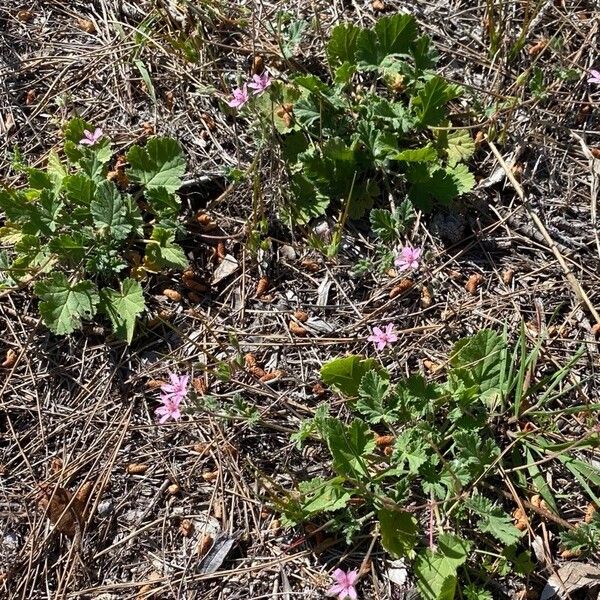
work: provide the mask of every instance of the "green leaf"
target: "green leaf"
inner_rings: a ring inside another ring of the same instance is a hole
[[[328,58],[331,64],[335,66],[345,63],[354,64],[358,43],[358,37],[363,29],[350,23],[346,23],[335,26],[331,33],[329,41],[326,48]]]
[[[41,301],[39,305],[40,314],[44,322],[53,333],[60,335],[71,334],[75,329],[80,327],[82,319],[91,319],[95,314],[100,300],[95,285],[90,281],[82,281],[71,284],[63,273],[55,272],[47,279],[36,283],[34,290],[36,295]]]
[[[130,179],[148,189],[162,187],[169,192],[176,192],[181,186],[181,178],[185,172],[186,166],[182,151],[177,141],[164,137],[156,137],[149,140],[145,148],[136,145],[131,147],[126,155],[131,167],[126,171]]]
[[[170,192],[164,187],[149,188],[145,192],[145,197],[150,205],[151,212],[153,213],[162,219],[175,219],[179,213],[181,206],[181,199],[175,194]]]
[[[470,584],[464,588],[463,592],[466,600],[494,600],[491,592],[477,588],[474,584]]]
[[[159,270],[163,267],[179,267],[184,268],[188,265],[188,261],[181,247],[173,241],[176,239],[173,233],[163,228],[158,227],[154,227],[151,237],[146,248],[146,256],[149,262],[149,268]]]
[[[74,144],[79,144],[79,142],[84,136],[84,130],[94,131],[95,127],[89,122],[77,117],[70,120],[65,126],[63,130],[65,140],[72,142]]]
[[[412,149],[408,149],[397,152],[390,156],[391,159],[400,161],[411,162],[429,162],[436,161],[438,157],[437,152],[431,144],[428,144],[422,148]]]
[[[138,317],[145,309],[145,305],[142,287],[139,282],[130,278],[126,278],[121,284],[121,289],[119,292],[109,288],[102,289],[100,293],[102,301],[101,308],[111,320],[115,334],[120,338],[126,340],[129,345],[133,338],[135,326]]]
[[[377,362],[373,359],[367,358],[357,355],[351,355],[346,357],[334,359],[324,364],[320,371],[321,379],[325,384],[330,386],[336,391],[348,397],[355,397],[359,394],[359,389],[363,376],[368,372],[378,368]]]
[[[27,167],[26,170],[28,177],[28,184],[30,188],[37,190],[53,190],[54,185],[50,177],[45,171],[31,167]]]
[[[466,161],[475,153],[475,144],[468,130],[464,129],[460,130],[452,131],[447,136],[447,158],[449,166],[456,166],[458,163]]]
[[[140,74],[150,97],[156,105],[156,95],[154,86],[148,70],[141,59],[135,59],[134,63]]]
[[[499,385],[506,380],[505,373],[508,366],[505,362],[505,343],[502,336],[490,330],[482,330],[473,336],[460,340],[455,344],[450,357],[450,362],[453,374],[461,380],[466,387],[476,386],[481,397],[490,401],[494,401],[497,395],[503,392]]]
[[[97,187],[95,196],[90,205],[90,211],[92,215],[95,226],[104,232],[115,240],[122,240],[126,239],[132,228],[131,224],[127,221],[127,208],[123,198],[116,185],[111,181],[102,181]]]
[[[387,374],[384,376],[373,370],[365,373],[361,380],[359,391],[359,398],[356,404],[356,409],[372,424],[376,424],[383,421],[392,422],[395,420],[394,415],[389,415],[385,400],[390,388],[390,383]]]
[[[381,18],[372,30],[363,30],[358,36],[356,52],[356,58],[361,68],[370,69],[380,67],[385,60],[396,55],[407,54],[416,38],[417,32],[417,24],[413,16],[408,14],[398,14]]]
[[[29,217],[27,221],[23,223],[23,232],[27,234],[38,235],[43,235],[48,237],[52,237],[54,233],[59,227],[61,223],[61,212],[64,207],[63,202],[58,199],[58,197],[48,190],[42,190],[41,194],[38,200],[31,203],[27,206],[29,213]]]
[[[47,168],[47,172],[48,176],[52,182],[54,191],[58,192],[62,185],[63,181],[68,174],[67,170],[61,162],[59,156],[53,148],[49,154]]]
[[[475,181],[465,164],[460,164],[455,167],[440,168],[436,164],[420,163],[409,163],[406,172],[407,180],[413,184],[409,191],[409,197],[415,205],[423,210],[430,210],[433,198],[445,205],[449,205],[454,198],[472,189]]]
[[[299,492],[305,496],[301,501],[301,507],[303,511],[309,515],[314,514],[319,514],[325,512],[331,512],[345,508],[351,497],[351,493],[346,490],[343,486],[344,479],[340,476],[327,481],[317,478],[299,484]]]
[[[86,150],[87,155],[79,160],[79,164],[83,172],[96,183],[100,183],[104,181],[106,172],[105,164],[97,152]]]
[[[84,173],[78,173],[65,177],[64,186],[68,200],[82,206],[89,206],[95,194],[96,186],[94,181]]]
[[[487,498],[480,495],[476,495],[466,500],[465,505],[470,511],[476,514],[478,518],[477,527],[481,532],[490,534],[503,544],[509,546],[517,543],[524,533],[515,527],[513,520],[507,513]]]
[[[326,441],[333,458],[333,469],[340,475],[352,478],[369,479],[370,475],[366,458],[375,450],[375,439],[367,424],[356,418],[349,426],[345,426],[342,422],[334,418],[326,418],[324,422],[321,434]]]
[[[471,543],[451,534],[441,534],[438,539],[437,551],[433,552],[429,548],[417,558],[414,568],[417,579],[417,586],[423,600],[455,600],[458,568],[464,564],[470,551]]]
[[[431,447],[423,433],[419,428],[415,427],[404,431],[398,434],[394,445],[393,456],[394,462],[400,469],[404,469],[407,464],[409,473],[415,475],[419,473],[419,469],[428,461],[433,451]]]
[[[48,245],[51,252],[59,256],[62,261],[66,261],[72,265],[76,265],[84,259],[86,250],[84,236],[80,233],[74,232],[71,234],[64,234],[52,238]]]
[[[397,241],[399,231],[397,227],[397,222],[394,218],[391,212],[385,209],[372,209],[370,212],[369,218],[372,229],[377,238],[383,242],[388,243]]]
[[[378,513],[381,535],[381,540],[384,547],[394,558],[407,557],[411,556],[419,537],[419,532],[418,523],[415,517],[407,511],[401,510],[380,509]]]
[[[460,94],[460,87],[454,84],[450,84],[444,79],[438,76],[433,76],[416,95],[411,98],[411,105],[415,111],[420,125],[423,126],[432,126],[439,125],[441,121],[445,118],[446,110],[446,104],[452,99],[456,97]]]

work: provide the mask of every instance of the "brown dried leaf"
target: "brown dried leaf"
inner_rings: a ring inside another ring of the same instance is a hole
[[[553,597],[564,598],[572,597],[573,592],[583,588],[593,588],[600,585],[600,568],[591,564],[579,562],[570,562],[563,565],[548,579],[547,583],[542,592],[539,600],[548,600]]]
[[[153,390],[161,388],[162,385],[165,385],[166,382],[164,380],[156,379],[152,379],[148,381],[147,380],[146,386],[148,389]]]
[[[259,55],[255,55],[253,59],[252,68],[252,75],[256,74],[258,75],[262,74],[265,68],[263,56]]]
[[[279,369],[268,373],[265,373],[261,378],[260,376],[259,381],[265,383],[271,381],[273,381],[279,379],[285,375],[285,371]]]
[[[212,546],[214,541],[212,536],[203,533],[200,537],[197,547],[197,553],[200,557],[204,557],[208,553]]]
[[[596,147],[591,147],[590,150],[590,152],[594,158],[599,159],[600,159],[600,148]]]
[[[375,436],[375,440],[376,446],[385,447],[383,446],[388,446],[394,443],[395,439],[396,438],[392,435],[382,435],[376,434]]]
[[[548,40],[544,38],[532,45],[528,49],[528,54],[533,57],[537,56],[543,52],[547,48],[548,44]]]
[[[502,273],[502,280],[504,284],[508,286],[511,285],[514,275],[514,270],[510,268],[506,268]]]
[[[433,303],[433,297],[430,289],[428,286],[424,285],[421,290],[421,295],[420,304],[422,308],[429,308]]]
[[[31,89],[27,91],[25,99],[25,104],[28,106],[32,105],[35,101],[37,96],[37,92],[33,89]]]
[[[293,108],[293,104],[289,103],[285,103],[280,105],[276,108],[275,114],[283,121],[285,126],[289,128],[294,124]]]
[[[214,481],[218,478],[219,474],[218,470],[214,470],[216,471],[206,471],[202,473],[202,478],[206,481]]]
[[[309,318],[309,317],[308,313],[302,310],[298,310],[293,313],[293,317],[297,320],[301,322],[306,322]]]
[[[321,269],[321,265],[315,260],[310,258],[305,258],[300,263],[303,268],[310,272],[316,272],[320,270]]]
[[[81,503],[72,498],[72,493],[67,489],[57,486],[53,489],[47,484],[40,484],[37,499],[38,507],[46,512],[46,515],[55,526],[56,530],[70,537],[74,537],[77,530],[83,519]]]

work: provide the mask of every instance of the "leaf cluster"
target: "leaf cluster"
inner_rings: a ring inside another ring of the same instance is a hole
[[[0,188],[0,210],[5,216],[4,226],[0,228],[0,239],[11,248],[0,259],[5,277],[2,286],[21,285],[35,279],[34,293],[39,299],[40,315],[50,330],[59,335],[69,334],[100,312],[109,319],[117,336],[131,343],[137,318],[145,309],[143,290],[139,280],[141,272],[184,266],[188,263],[183,251],[175,241],[179,226],[177,221],[181,201],[177,195],[186,166],[180,146],[174,139],[154,137],[144,147],[133,145],[126,155],[128,167],[118,166],[109,174],[109,167],[113,154],[109,138],[103,137],[92,146],[80,145],[84,129],[94,129],[89,123],[77,118],[70,121],[64,129],[64,158],[52,150],[44,170],[20,165],[28,180],[27,189]]]
[[[376,518],[383,546],[392,556],[413,558],[420,592],[424,600],[454,599],[459,581],[457,569],[464,564],[474,541],[502,559],[484,568],[503,574],[512,569],[527,573],[531,566],[528,552],[517,552],[523,535],[499,499],[497,488],[504,484],[499,472],[515,471],[513,485],[529,495],[534,491],[543,495],[551,509],[556,504],[543,488],[545,481],[535,470],[536,451],[556,452],[559,460],[595,484],[599,476],[590,474],[591,466],[560,452],[560,448],[544,443],[544,438],[507,436],[498,424],[514,411],[515,390],[519,388],[520,370],[513,362],[519,351],[511,351],[504,336],[487,329],[454,344],[445,380],[430,383],[418,374],[392,383],[388,372],[360,355],[331,360],[322,367],[322,380],[345,398],[354,415],[349,423],[329,415],[324,404],[315,418],[302,426],[303,435],[296,438],[301,444],[311,437],[321,439],[329,451],[334,477],[304,484],[282,509],[289,522],[296,523],[326,513],[334,523],[367,523]],[[460,535],[439,535],[437,551],[421,548],[422,534],[417,516],[405,507],[412,504],[435,507],[436,520],[445,523]],[[563,545],[588,552],[598,543],[598,524],[593,522],[562,535]],[[463,589],[467,597],[486,597],[474,586]],[[564,376],[564,367],[557,376],[546,379],[550,390]],[[537,390],[540,398],[548,398],[548,390],[542,391],[541,382]],[[386,453],[377,443],[388,437]]]
[[[289,85],[278,86],[273,96],[277,101],[266,106],[279,132],[283,155],[289,169],[294,201],[288,212],[295,222],[304,223],[325,213],[329,207],[340,206],[349,218],[360,218],[392,188],[405,189],[414,205],[425,210],[435,202],[448,204],[457,196],[471,189],[475,180],[464,163],[476,149],[468,131],[454,128],[449,119],[449,103],[461,94],[460,88],[434,73],[436,55],[427,36],[419,36],[416,20],[409,13],[382,17],[370,29],[343,23],[333,29],[326,51],[331,76],[329,80],[306,74],[294,76]]]

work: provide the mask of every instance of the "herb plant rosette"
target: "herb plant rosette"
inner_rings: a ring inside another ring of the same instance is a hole
[[[52,332],[61,335],[69,334],[99,313],[108,318],[117,336],[131,343],[138,318],[145,310],[144,292],[140,282],[148,274],[162,269],[185,268],[188,260],[175,239],[182,232],[179,222],[180,200],[177,194],[186,166],[181,148],[175,140],[159,137],[149,139],[145,147],[133,145],[126,154],[127,169],[117,161],[111,173],[109,167],[113,154],[109,139],[102,131],[79,118],[69,121],[64,130],[64,161],[55,150],[50,152],[45,170],[17,165],[28,177],[28,188],[24,190],[6,188],[0,189],[0,210],[6,214],[6,222],[0,230],[0,239],[12,249],[0,253],[0,264],[5,275],[2,287],[15,287],[35,281],[34,291],[39,300],[39,310],[43,321]]]

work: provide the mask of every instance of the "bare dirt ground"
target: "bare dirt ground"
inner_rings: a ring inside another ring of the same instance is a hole
[[[495,11],[504,24],[497,53],[490,57],[486,25],[490,6],[482,0],[443,2],[281,2],[60,1],[0,2],[0,177],[12,185],[20,183],[11,168],[13,146],[38,165],[60,141],[60,125],[78,114],[102,127],[122,151],[155,133],[175,136],[186,152],[189,174],[182,194],[190,223],[197,210],[207,208],[220,229],[210,237],[191,225],[187,247],[207,281],[213,280],[219,242],[239,264],[233,275],[216,283],[198,300],[171,301],[161,293],[166,287],[183,290],[178,275],[161,275],[145,284],[154,295],[148,329],[129,347],[110,341],[100,325],[65,338],[52,336],[39,321],[30,291],[0,292],[0,357],[13,350],[17,359],[0,369],[0,597],[13,599],[130,598],[322,598],[339,561],[358,567],[372,545],[370,535],[359,536],[352,545],[299,528],[283,530],[271,496],[329,468],[319,444],[297,450],[289,437],[325,398],[342,414],[345,407],[332,394],[315,389],[320,366],[330,358],[352,352],[373,353],[366,339],[371,325],[393,321],[401,339],[384,361],[393,374],[421,371],[433,377],[454,341],[486,326],[515,336],[524,321],[531,341],[544,332],[543,364],[562,365],[585,343],[586,352],[571,374],[573,402],[597,402],[600,382],[596,324],[600,307],[600,244],[597,211],[600,164],[592,150],[600,147],[600,90],[593,97],[582,72],[598,65],[599,25],[596,1],[503,2]],[[421,217],[415,226],[427,250],[427,269],[411,291],[393,300],[388,295],[400,278],[373,273],[359,280],[349,273],[358,258],[373,254],[373,242],[360,226],[349,226],[339,256],[329,260],[310,248],[301,230],[289,231],[277,218],[275,208],[286,193],[276,151],[258,146],[245,123],[222,112],[220,101],[259,54],[275,75],[284,78],[290,66],[281,56],[276,14],[284,10],[308,24],[290,59],[295,69],[318,69],[327,30],[342,20],[366,23],[398,9],[412,12],[440,50],[442,74],[466,87],[466,101],[480,105],[482,127],[494,121],[502,134],[493,148],[483,143],[471,163],[479,183],[452,214],[442,211]],[[190,373],[209,398],[179,422],[158,427],[153,413],[159,395],[148,382],[165,378],[168,370]],[[40,509],[40,488],[74,491],[90,485],[87,514],[73,538],[59,533]],[[408,599],[410,589],[390,582],[385,554],[375,546],[362,588],[362,598]],[[541,565],[530,578],[497,580],[491,588],[495,598],[537,598],[553,565]],[[257,258],[245,245],[259,208],[268,221],[272,247]],[[247,181],[231,186],[223,175],[228,168],[247,169],[258,159],[259,188]],[[261,382],[243,366],[249,352],[266,372],[282,371],[274,381]],[[295,310],[308,312],[306,337],[293,336],[288,326]],[[590,423],[573,415],[560,424],[559,437],[590,427]],[[544,79],[539,89],[517,83],[520,74],[537,68]],[[564,519],[578,519],[585,508],[574,491]],[[259,277],[267,275],[271,285],[265,297],[255,297]],[[557,474],[556,488],[567,494],[573,483]],[[523,46],[510,61],[506,57],[521,34]],[[207,533],[213,541],[212,549],[197,553]],[[470,293],[465,286],[474,275],[481,276]],[[153,88],[145,84],[140,65],[148,72]],[[573,79],[562,75],[571,68],[580,74]],[[511,96],[519,103],[500,105]]]

